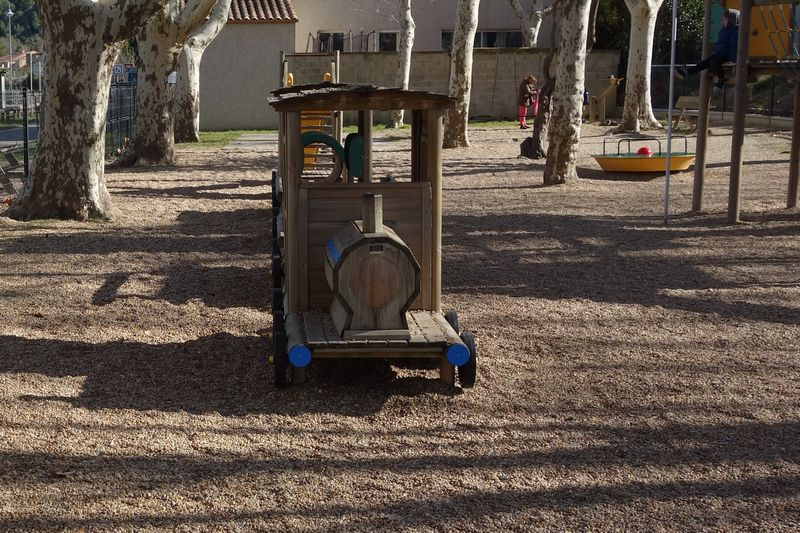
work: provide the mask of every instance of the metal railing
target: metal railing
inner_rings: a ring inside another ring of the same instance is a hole
[[[106,127],[106,158],[112,158],[121,152],[135,133],[135,123],[137,110],[136,89],[136,83],[121,83],[112,85],[110,91]]]
[[[771,117],[787,117],[792,116],[793,103],[793,88],[785,78],[773,74],[762,78],[756,82],[749,85],[750,96],[746,113],[759,114]],[[669,65],[653,65],[651,72],[651,95],[654,108],[666,108],[668,99]],[[727,84],[720,88],[712,88],[711,109],[725,113],[733,111],[734,101],[734,87]],[[699,87],[700,77],[696,75],[682,80],[675,79],[675,103],[680,96],[699,96]],[[677,65],[683,67],[689,67],[693,65]]]

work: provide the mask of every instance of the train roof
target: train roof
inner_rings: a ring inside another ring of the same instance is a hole
[[[368,110],[385,110],[408,109],[415,110],[438,109],[444,110],[450,106],[454,99],[446,95],[421,91],[411,91],[398,88],[389,88],[367,85],[340,84],[328,82],[309,85],[297,85],[283,88],[273,91],[268,103],[277,111],[282,112],[314,110],[325,111]]]

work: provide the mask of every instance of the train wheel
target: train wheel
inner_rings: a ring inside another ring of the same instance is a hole
[[[457,311],[451,310],[446,312],[444,316],[446,321],[450,324],[457,334],[460,333],[459,321]]]
[[[476,384],[477,370],[477,348],[474,334],[470,332],[465,332],[460,335],[462,340],[469,350],[470,354],[469,360],[463,365],[457,367],[459,382],[462,388],[471,388]]]

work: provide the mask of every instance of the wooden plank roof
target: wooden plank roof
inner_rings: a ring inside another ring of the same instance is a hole
[[[232,0],[228,21],[228,23],[239,24],[283,24],[294,23],[298,21],[291,0]]]
[[[446,95],[420,91],[411,91],[398,88],[388,88],[366,85],[336,84],[328,82],[318,84],[291,86],[273,91],[268,103],[278,112],[320,110],[324,111],[345,110],[383,110],[408,109],[445,109],[450,106],[454,99]]]

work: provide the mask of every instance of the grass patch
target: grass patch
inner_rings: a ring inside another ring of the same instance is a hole
[[[343,134],[356,133],[358,130],[357,125],[352,125],[343,127]],[[373,125],[373,131],[380,131],[390,129],[396,129],[394,128],[388,128],[386,124],[382,123],[377,123]],[[405,124],[400,128],[395,128],[400,130],[405,129],[410,129],[411,126],[409,124]]]
[[[502,128],[519,127],[519,122],[514,120],[507,121],[485,120],[473,120],[468,123],[471,128]]]
[[[275,133],[276,130],[228,130],[224,131],[218,131],[200,132],[200,143],[177,143],[176,147],[187,149],[198,149],[221,148],[226,146],[244,134],[254,134]]]

